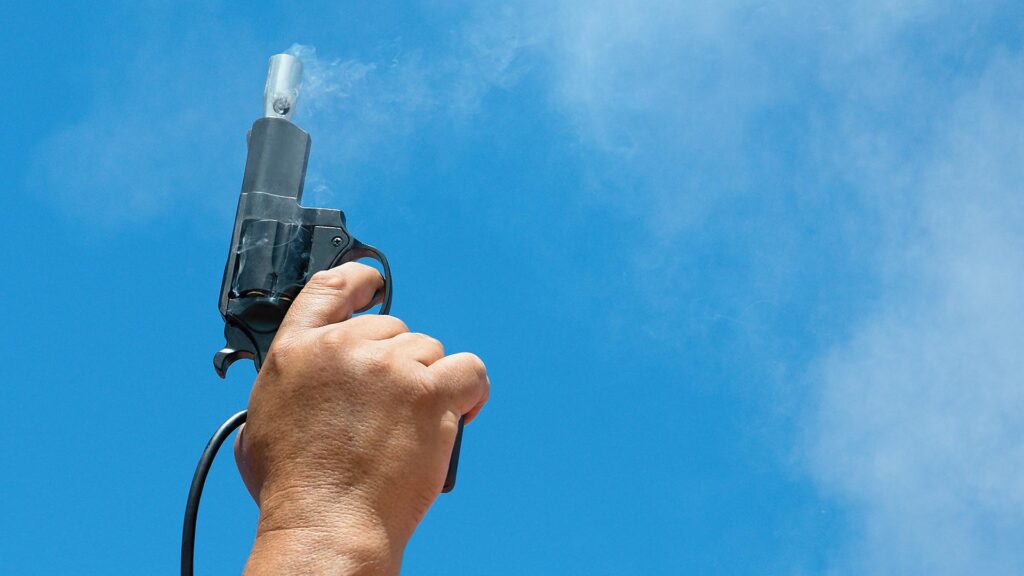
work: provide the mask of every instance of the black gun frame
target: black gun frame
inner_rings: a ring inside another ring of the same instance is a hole
[[[366,258],[376,259],[383,269],[384,287],[380,299],[380,314],[386,314],[391,310],[392,280],[388,261],[378,249],[357,240],[347,231],[344,212],[335,209],[307,208],[300,205],[311,142],[309,135],[286,119],[266,117],[256,121],[248,134],[248,156],[219,301],[219,309],[225,322],[225,347],[214,356],[214,368],[222,378],[232,363],[239,359],[251,358],[258,371],[266,358],[278,329],[294,298],[315,273],[348,262]],[[458,464],[463,426],[461,419],[443,492],[453,490]]]

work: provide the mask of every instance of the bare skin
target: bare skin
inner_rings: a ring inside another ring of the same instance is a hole
[[[249,397],[249,418],[235,442],[236,461],[247,487],[260,508],[257,536],[244,573],[248,576],[279,574],[398,575],[406,543],[443,486],[460,416],[471,422],[488,398],[489,383],[484,365],[474,354],[446,354],[440,342],[424,334],[412,333],[397,317],[352,314],[372,304],[383,283],[377,270],[352,262],[315,275],[293,303]]]

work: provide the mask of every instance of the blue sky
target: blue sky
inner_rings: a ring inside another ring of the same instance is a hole
[[[305,58],[308,77],[296,119],[314,138],[305,204],[343,208],[355,235],[387,252],[396,274],[395,314],[456,350],[475,350],[490,366],[492,402],[467,430],[458,490],[440,499],[407,550],[405,574],[1014,574],[1024,572],[1024,353],[1024,6],[1018,2],[632,2],[560,2],[284,3],[143,2],[51,7],[25,2],[4,8],[5,105],[0,156],[7,191],[0,198],[8,282],[5,329],[0,334],[0,572],[6,574],[156,574],[176,571],[182,507],[197,454],[217,423],[244,405],[254,371],[245,367],[217,380],[210,359],[223,342],[216,302],[244,160],[244,133],[257,115],[268,56],[293,48]],[[256,512],[227,457],[215,464],[201,512],[197,558],[200,573],[238,573],[249,548]]]

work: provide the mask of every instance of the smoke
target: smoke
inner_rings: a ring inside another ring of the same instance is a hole
[[[357,206],[366,198],[377,198],[379,194],[365,194],[366,178],[378,170],[382,157],[391,160],[396,170],[402,163],[393,161],[406,155],[408,143],[419,132],[431,130],[435,121],[462,123],[480,112],[481,101],[489,91],[513,86],[520,74],[515,61],[522,42],[518,34],[504,30],[496,36],[475,28],[467,28],[453,39],[445,55],[427,61],[420,50],[405,50],[400,43],[375,50],[375,60],[366,61],[356,58],[322,57],[315,46],[294,44],[286,51],[304,62],[304,79],[296,121],[310,132],[316,142],[317,153],[311,157],[307,183],[309,203],[321,205],[342,203],[347,206]]]
[[[300,44],[294,44],[285,52],[303,61],[302,98],[304,108],[310,112],[306,115],[329,114],[350,110],[344,106],[351,97],[353,89],[377,68],[376,64],[368,64],[353,60],[343,61],[339,59],[323,61],[317,57],[316,47]]]
[[[350,59],[320,59],[314,46],[294,44],[286,51],[303,61],[303,82],[295,121],[309,131],[315,140],[317,153],[312,156],[307,176],[306,199],[312,205],[325,205],[342,201],[355,202],[356,198],[337,198],[329,183],[342,184],[341,189],[350,188],[361,167],[373,163],[373,155],[382,153],[382,149],[404,140],[417,117],[429,109],[427,87],[412,69],[397,60],[382,71],[377,63]],[[325,175],[326,170],[334,179]]]
[[[244,154],[244,131],[259,112],[268,50],[220,19],[209,15],[178,26],[192,31],[183,38],[152,33],[126,51],[134,56],[125,62],[112,60],[111,70],[97,71],[94,89],[81,95],[87,104],[79,120],[43,138],[36,151],[28,186],[68,218],[86,216],[91,222],[110,229],[143,225],[185,206],[213,212],[232,210]],[[468,28],[453,37],[439,54],[426,59],[420,49],[406,49],[400,41],[367,49],[360,57],[336,55],[325,57],[312,46],[295,43],[287,50],[304,61],[304,80],[295,120],[314,137],[315,152],[311,157],[306,189],[308,203],[356,205],[368,198],[379,200],[377,187],[383,165],[399,170],[410,139],[436,122],[462,122],[480,112],[481,101],[490,90],[511,87],[520,73],[514,58],[522,41],[520,35],[502,30],[497,37]],[[145,31],[182,15],[141,10],[137,27]],[[119,82],[102,81],[103,75],[119,77]]]

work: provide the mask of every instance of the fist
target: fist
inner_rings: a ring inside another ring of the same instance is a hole
[[[354,262],[314,275],[295,300],[281,326],[253,388],[249,401],[247,422],[235,440],[236,461],[244,482],[261,509],[255,554],[262,538],[281,538],[288,534],[316,537],[319,546],[352,546],[352,555],[380,569],[371,573],[396,573],[406,542],[442,488],[461,416],[470,423],[489,397],[489,382],[484,364],[477,356],[467,353],[447,355],[441,342],[427,335],[413,332],[397,317],[352,314],[373,305],[384,284],[376,269]]]

